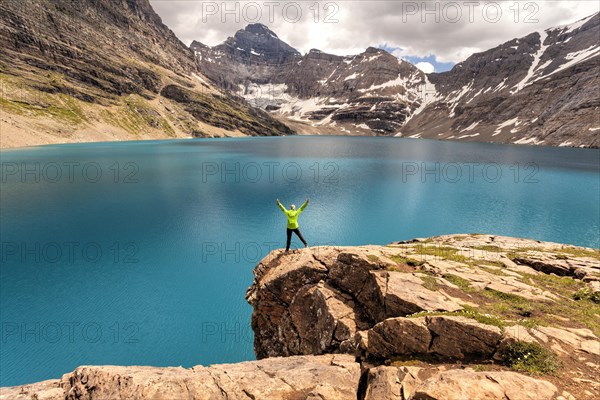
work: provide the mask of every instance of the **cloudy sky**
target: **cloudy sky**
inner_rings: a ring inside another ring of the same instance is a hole
[[[473,53],[491,48],[511,39],[524,36],[534,31],[569,23],[600,11],[599,1],[521,1],[511,0],[489,1],[453,0],[431,1],[396,1],[390,0],[356,1],[279,1],[275,0],[251,1],[149,0],[155,10],[184,43],[189,45],[193,39],[208,45],[219,44],[250,23],[260,22],[266,25],[283,40],[304,54],[313,48],[340,55],[358,54],[370,46],[383,48],[429,72],[447,70]]]

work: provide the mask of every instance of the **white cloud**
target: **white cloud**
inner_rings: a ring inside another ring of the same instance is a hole
[[[431,73],[435,72],[435,68],[434,67],[431,63],[427,62],[420,62],[414,65],[416,66],[416,67],[425,73]]]
[[[600,3],[593,1],[529,1],[505,0],[472,2],[368,0],[356,1],[248,1],[189,1],[149,0],[163,20],[185,44],[190,44],[193,39],[209,45],[217,45],[249,23],[260,22],[270,27],[283,40],[303,53],[313,48],[340,55],[356,54],[371,46],[378,46],[385,43],[392,48],[403,48],[402,56],[426,57],[433,54],[439,62],[460,62],[474,52],[484,51],[514,38],[525,36],[535,31],[571,22],[600,11]]]

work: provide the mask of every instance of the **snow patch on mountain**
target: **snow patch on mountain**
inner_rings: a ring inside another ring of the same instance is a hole
[[[564,58],[569,61],[561,65],[556,69],[550,73],[544,76],[537,78],[535,81],[546,78],[570,67],[576,64],[597,56],[600,54],[600,45],[593,45],[588,48],[583,50],[570,53]]]
[[[461,139],[473,137],[476,137],[480,135],[479,133],[474,133],[476,134],[466,134],[458,137],[457,139]]]
[[[469,126],[465,128],[460,131],[461,133],[467,131],[473,130],[475,127],[479,125],[480,121],[476,121],[478,122],[475,122]]]
[[[545,31],[539,31],[538,33],[540,37],[540,47],[538,51],[533,55],[534,58],[526,76],[516,85],[514,86],[514,90],[510,92],[513,94],[517,92],[517,91],[522,90],[525,85],[529,83],[539,65],[539,63],[542,57],[549,45],[545,45],[544,43],[549,34]]]
[[[539,145],[543,143],[544,141],[545,140],[540,140],[536,137],[532,137],[530,138],[522,138],[513,142],[515,144],[530,144]]]
[[[507,127],[513,125],[517,125],[519,122],[519,118],[517,117],[506,121],[503,123],[499,124],[497,128],[494,132],[492,136],[496,136],[501,133],[502,130]]]

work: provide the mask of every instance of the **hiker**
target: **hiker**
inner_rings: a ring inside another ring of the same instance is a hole
[[[292,233],[295,233],[304,244],[305,248],[308,247],[307,243],[303,237],[299,229],[299,226],[297,221],[299,216],[309,203],[309,199],[307,199],[303,205],[297,210],[295,205],[293,203],[290,207],[290,210],[286,210],[279,200],[277,198],[277,204],[284,213],[288,219],[287,230],[287,235],[286,252],[288,252],[290,247],[291,241]]]

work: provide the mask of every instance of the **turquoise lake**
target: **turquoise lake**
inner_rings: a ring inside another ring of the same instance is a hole
[[[96,364],[174,366],[187,367],[253,359],[253,337],[250,325],[251,308],[243,297],[253,278],[252,269],[271,249],[285,247],[286,220],[274,202],[278,198],[287,206],[312,200],[300,218],[300,229],[310,245],[341,245],[382,244],[413,238],[455,233],[483,233],[521,237],[600,248],[600,150],[499,145],[390,138],[319,137],[283,137],[53,145],[1,151],[0,229],[2,246],[0,274],[0,386],[10,386],[58,377],[80,365]],[[295,237],[293,247],[301,245]]]

